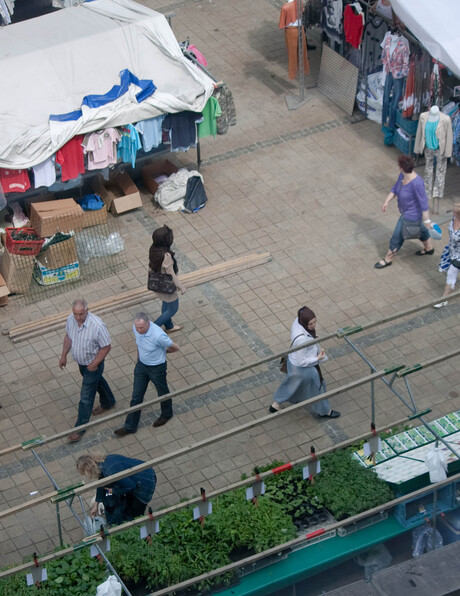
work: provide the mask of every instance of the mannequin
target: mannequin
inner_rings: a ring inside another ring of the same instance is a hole
[[[382,49],[382,61],[384,65],[385,81],[382,111],[382,125],[386,126],[388,121],[388,127],[392,132],[395,128],[396,111],[403,92],[404,82],[409,70],[409,44],[407,39],[401,35],[397,30],[386,34],[381,45]],[[390,103],[390,97],[392,91],[392,98]]]
[[[424,178],[426,191],[429,198],[443,198],[447,163],[447,158],[452,156],[453,139],[452,126],[450,118],[439,110],[438,106],[432,106],[429,112],[422,113],[419,120],[414,148],[414,152],[418,154],[425,154],[425,169]],[[434,178],[434,158],[436,158],[436,174]]]
[[[299,24],[301,17],[297,13],[297,0],[288,0],[281,9],[279,24],[279,28],[285,30],[285,39],[288,56],[289,79],[295,79],[298,68],[298,36]],[[302,37],[304,60],[304,74],[310,74],[309,65],[306,42],[305,33],[302,26]]]

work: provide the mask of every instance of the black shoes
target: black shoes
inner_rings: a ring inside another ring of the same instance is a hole
[[[161,416],[158,419],[153,422],[152,426],[156,428],[159,427],[160,427],[167,423],[170,419],[171,418],[165,418]]]
[[[114,431],[114,434],[119,437],[123,437],[129,434],[133,434],[137,431],[128,430],[123,427]]]
[[[337,418],[341,416],[340,412],[333,410],[331,410],[329,414],[320,416],[322,418]]]

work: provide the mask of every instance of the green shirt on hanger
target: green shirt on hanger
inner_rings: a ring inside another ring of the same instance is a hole
[[[222,112],[219,104],[217,99],[213,96],[211,96],[206,103],[205,107],[202,111],[204,121],[198,124],[198,137],[203,138],[211,135],[215,137],[217,133],[217,127],[216,118],[221,116]]]

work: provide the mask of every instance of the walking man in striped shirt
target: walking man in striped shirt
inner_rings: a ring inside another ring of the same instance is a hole
[[[72,302],[72,314],[68,317],[66,325],[66,333],[63,343],[62,354],[58,364],[62,370],[67,365],[67,355],[70,351],[78,366],[83,379],[81,388],[76,427],[85,424],[90,420],[91,414],[101,414],[114,407],[116,402],[113,394],[107,382],[103,377],[104,361],[111,348],[111,340],[106,326],[100,318],[89,312],[86,300],[79,298]],[[68,437],[69,442],[78,442],[86,430],[72,432]],[[100,405],[93,409],[96,393],[98,391],[100,398]]]

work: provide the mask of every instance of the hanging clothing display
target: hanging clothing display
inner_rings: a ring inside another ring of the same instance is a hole
[[[185,151],[192,147],[196,147],[196,124],[202,121],[203,117],[201,113],[186,111],[178,113],[170,114],[163,120],[163,129],[167,134],[168,141],[170,142],[172,151]]]
[[[422,55],[415,58],[415,74],[414,107],[413,118],[418,117],[423,111],[429,107],[430,103],[430,92],[431,70],[432,63],[431,58],[426,52],[422,52]]]
[[[382,44],[382,61],[384,66],[385,78],[385,82],[382,111],[382,125],[386,126],[388,120],[388,127],[391,132],[395,127],[396,111],[403,92],[404,80],[408,73],[409,69],[409,55],[410,53],[408,40],[401,35],[388,32],[385,36]]]
[[[453,133],[453,156],[455,160],[457,166],[460,166],[460,112],[456,112],[458,113],[453,117],[452,123]]]
[[[43,162],[33,167],[34,179],[34,187],[37,188],[41,186],[50,187],[56,180],[56,170],[53,156]]]
[[[344,12],[344,21],[343,25],[346,41],[351,44],[355,48],[359,48],[362,39],[364,28],[365,18],[364,20],[364,15],[358,3],[346,5]]]
[[[296,77],[298,68],[298,40],[299,30],[298,26],[301,15],[297,15],[297,1],[294,0],[283,5],[281,9],[279,23],[279,28],[285,30],[285,42],[288,55],[288,67],[289,79],[293,79]],[[304,73],[308,75],[310,73],[308,56],[304,29],[302,28],[301,32],[302,38],[304,62]]]
[[[218,100],[212,95],[208,100],[204,109],[202,113],[203,117],[203,121],[198,124],[198,137],[203,138],[211,135],[215,137],[217,133],[217,121],[216,119],[222,115],[222,112]]]
[[[88,170],[102,169],[108,166],[116,164],[117,160],[117,145],[121,137],[120,132],[114,128],[109,128],[104,130],[99,131],[86,135],[82,143],[83,149],[88,158]]]
[[[156,117],[138,122],[135,126],[136,130],[141,134],[143,151],[148,152],[154,148],[158,147],[162,142],[162,126],[165,116],[161,115]]]
[[[65,144],[56,154],[56,163],[61,166],[61,181],[64,182],[68,180],[76,178],[79,174],[83,174],[85,171],[82,142],[83,142],[83,135],[77,135]]]
[[[133,125],[129,124],[120,128],[121,137],[118,143],[118,149],[117,154],[121,161],[126,163],[130,163],[134,169],[138,150],[141,148],[141,143],[139,134]]]
[[[381,44],[385,35],[388,31],[388,26],[385,20],[380,15],[371,15],[366,24],[363,36],[362,53],[362,69],[365,74],[372,74],[380,70],[381,70],[383,64],[382,59],[382,49]]]
[[[5,0],[0,0],[0,25],[7,25],[11,24],[11,18],[10,13],[6,4]]]
[[[343,0],[323,0],[323,4],[321,24],[323,30],[331,40],[335,41],[341,44],[343,35],[342,19],[343,11]]]
[[[406,86],[403,100],[402,109],[402,116],[408,119],[412,116],[414,112],[415,100],[415,72],[416,68],[415,63],[415,55],[410,58],[408,77],[407,75]]]
[[[236,111],[232,93],[225,83],[222,86],[215,88],[214,95],[218,101],[222,112],[221,116],[216,118],[217,134],[226,134],[230,125],[231,126],[236,125]]]
[[[304,9],[303,18],[303,24],[305,28],[312,28],[319,27],[321,23],[321,19],[322,7],[323,5],[322,0],[306,0]]]
[[[18,192],[22,193],[26,191],[30,188],[30,182],[27,170],[23,169],[16,170],[12,170],[4,169],[0,168],[0,184],[2,189],[4,193]]]

